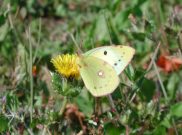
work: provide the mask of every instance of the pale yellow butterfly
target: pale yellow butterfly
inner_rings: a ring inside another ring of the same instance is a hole
[[[133,48],[126,46],[122,46],[118,45],[120,46],[105,46],[96,48],[89,51],[82,55],[79,55],[78,60],[77,62],[79,67],[80,73],[86,87],[91,93],[92,95],[97,97],[107,95],[111,93],[116,89],[119,84],[119,78],[118,76],[130,62],[133,56],[135,51]]]

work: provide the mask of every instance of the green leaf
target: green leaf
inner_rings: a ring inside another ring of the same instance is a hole
[[[63,17],[66,16],[66,12],[67,12],[65,8],[65,6],[64,6],[61,4],[57,6],[56,11],[56,15]]]
[[[145,76],[146,73],[147,72],[142,69],[136,69],[135,71],[134,80],[135,82],[138,81]]]
[[[170,128],[171,126],[170,122],[171,116],[170,114],[167,114],[164,119],[160,124],[161,125],[167,128]]]
[[[1,26],[0,29],[0,42],[4,40],[8,32],[8,30],[9,26],[7,22]]]
[[[18,100],[17,94],[16,96],[12,90],[11,92],[9,92],[6,96],[6,107],[10,108],[14,111],[17,111],[18,107],[19,107],[20,103]]]
[[[166,128],[162,126],[157,126],[159,127],[155,128],[153,135],[166,135]]]
[[[4,24],[6,20],[6,19],[4,15],[0,15],[0,26]]]
[[[180,79],[179,78],[179,74],[178,76],[175,72],[175,74],[171,74],[171,75],[168,80],[167,88],[169,97],[171,98],[175,98],[176,96],[176,92],[178,84]]]
[[[107,28],[107,27],[104,16],[103,15],[99,15],[97,19],[96,25],[95,32],[94,32],[96,37],[95,38],[100,41],[103,40],[108,40],[109,38],[109,34]]]
[[[1,115],[0,116],[0,132],[2,132],[8,129],[8,119],[5,117]]]
[[[131,12],[132,9],[130,7],[128,8],[123,10],[117,13],[115,17],[113,19],[115,20],[113,20],[118,30],[121,31],[122,30],[129,25],[129,21],[128,17]]]
[[[107,123],[104,125],[105,133],[107,135],[120,135],[122,131],[121,129],[117,127],[112,123]]]
[[[115,28],[113,24],[112,18],[109,18],[105,17],[106,19],[105,20],[107,24],[107,27],[109,28],[107,28],[109,32],[108,34],[110,34],[112,42],[115,44],[120,44],[119,34],[118,34],[116,29]]]
[[[153,81],[146,78],[143,80],[143,82],[140,89],[141,89],[141,93],[143,98],[148,102],[151,100],[154,94],[155,90],[155,83]]]
[[[132,33],[133,38],[140,41],[144,41],[146,36],[146,34],[142,32],[132,32],[131,35]]]
[[[135,73],[133,68],[130,63],[125,70],[124,71],[124,72],[130,80],[133,80],[134,78],[134,73]]]
[[[93,100],[91,99],[90,98],[86,89],[82,90],[82,92],[78,95],[79,96],[74,99],[74,103],[75,101],[79,107],[79,108],[81,111],[82,112],[87,116],[91,117],[91,116],[93,113]]]
[[[178,117],[182,117],[182,102],[178,102],[180,103],[177,103],[171,106],[170,111],[171,115],[174,116]]]

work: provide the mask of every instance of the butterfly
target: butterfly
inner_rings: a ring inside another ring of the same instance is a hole
[[[113,45],[111,46],[106,46],[95,48],[87,52],[82,55],[79,55],[78,58],[77,63],[79,67],[80,74],[83,80],[86,87],[90,92],[93,96],[98,97],[107,95],[111,93],[116,89],[119,84],[120,80],[118,75],[121,73],[130,62],[134,55],[135,51],[132,47],[121,45]]]

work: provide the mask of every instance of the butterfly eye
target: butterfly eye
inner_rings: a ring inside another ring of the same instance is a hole
[[[107,55],[107,51],[104,51],[104,55]]]

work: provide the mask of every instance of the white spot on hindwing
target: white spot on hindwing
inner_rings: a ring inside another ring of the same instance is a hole
[[[100,70],[99,70],[97,74],[99,75],[97,76],[104,78],[105,76],[104,75],[104,71]]]

